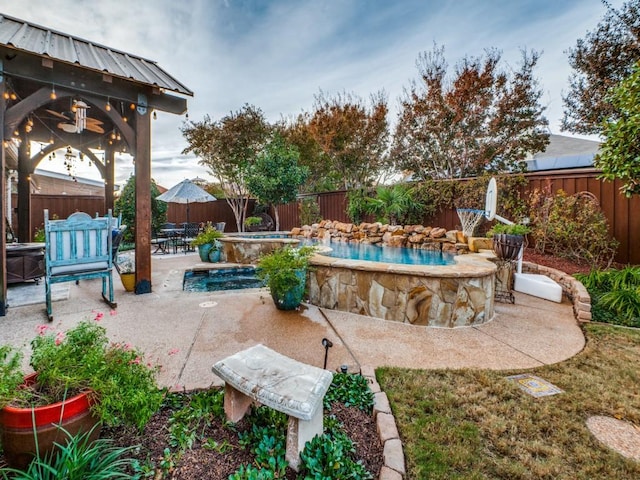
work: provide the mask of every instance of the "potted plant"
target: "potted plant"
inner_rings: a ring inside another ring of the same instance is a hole
[[[131,255],[119,255],[115,265],[120,277],[123,286],[127,292],[133,292],[135,288],[135,258]]]
[[[220,261],[221,251],[222,244],[217,239],[224,237],[223,233],[216,229],[209,223],[205,227],[203,231],[199,233],[191,243],[193,247],[197,245],[200,258],[203,262],[216,262]]]
[[[517,259],[523,246],[525,237],[531,230],[527,225],[519,224],[508,224],[498,223],[491,228],[487,233],[488,237],[493,238],[493,248],[498,258],[505,260],[513,260]]]
[[[315,247],[306,246],[299,248],[287,247],[276,250],[260,258],[256,272],[258,278],[264,281],[269,290],[277,308],[281,310],[292,310],[297,308],[300,304],[305,291],[306,275],[310,258],[315,251]]]
[[[125,424],[142,429],[154,412],[160,407],[164,394],[157,386],[155,380],[157,369],[144,361],[141,353],[127,344],[109,343],[105,329],[98,322],[104,314],[99,313],[94,321],[83,321],[66,332],[56,332],[48,326],[39,326],[39,333],[31,343],[32,351],[30,364],[36,373],[23,377],[21,370],[21,355],[9,347],[0,347],[0,439],[7,462],[17,468],[24,468],[34,456],[44,456],[55,448],[54,443],[59,443],[71,436],[91,431],[95,440],[101,432],[96,424],[116,425]]]
[[[258,216],[250,216],[245,218],[244,222],[245,228],[249,231],[254,231],[258,229],[258,227],[262,222],[262,218]]]

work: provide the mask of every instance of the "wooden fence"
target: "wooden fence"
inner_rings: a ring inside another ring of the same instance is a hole
[[[586,191],[592,193],[598,200],[609,223],[610,231],[620,244],[615,261],[623,263],[640,264],[640,196],[628,199],[619,193],[620,181],[606,182],[597,179],[598,172],[593,168],[544,172],[534,172],[525,174],[529,181],[524,193],[545,187],[555,193],[561,189],[570,194]],[[31,226],[33,231],[43,224],[43,209],[48,208],[51,215],[65,218],[75,211],[85,211],[91,213],[104,212],[104,198],[91,196],[42,195],[33,194],[31,198],[32,206]],[[189,220],[195,222],[226,222],[225,232],[237,232],[235,219],[229,206],[223,199],[214,202],[189,204]],[[346,213],[346,191],[336,191],[302,196],[316,198],[320,208],[320,214],[322,218],[346,222],[350,221]],[[287,230],[300,225],[300,211],[298,201],[278,208],[281,230]],[[441,212],[433,218],[425,219],[424,224],[440,226],[449,229],[459,228],[460,222],[454,209],[448,209]],[[187,205],[177,204],[168,204],[168,221],[179,223],[187,220]],[[248,207],[248,216],[253,212],[253,202]],[[17,231],[15,213],[13,219],[14,231]],[[17,205],[17,199],[14,194],[13,205]]]
[[[592,168],[580,169],[539,172],[532,172],[525,175],[529,181],[524,193],[526,195],[535,189],[549,188],[552,193],[563,190],[568,194],[588,191],[596,197],[608,221],[611,234],[620,243],[615,261],[640,265],[640,196],[628,199],[620,193],[621,181],[607,182],[597,179],[598,171]],[[346,214],[345,191],[316,194],[322,218],[346,222],[350,221]],[[424,224],[443,227],[449,229],[460,228],[460,222],[455,209],[445,209],[434,217],[424,219]],[[295,204],[280,207],[280,221],[282,229],[289,229],[300,224],[299,207]]]

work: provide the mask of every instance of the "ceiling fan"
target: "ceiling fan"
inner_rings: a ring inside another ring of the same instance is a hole
[[[101,134],[105,133],[104,128],[102,128],[103,122],[97,119],[89,117],[86,114],[87,109],[90,108],[86,103],[80,100],[74,100],[74,102],[71,111],[65,112],[59,112],[50,109],[46,109],[46,112],[55,117],[65,121],[57,123],[57,127],[67,133],[80,133],[86,129],[86,130]]]

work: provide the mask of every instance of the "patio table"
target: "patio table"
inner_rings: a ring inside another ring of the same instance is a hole
[[[173,248],[173,253],[176,254],[178,249],[178,241],[184,237],[184,228],[164,228],[159,231],[168,238],[169,248]]]

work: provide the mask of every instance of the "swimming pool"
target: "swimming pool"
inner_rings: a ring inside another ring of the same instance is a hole
[[[332,250],[324,250],[325,245],[315,242],[303,241],[302,244],[312,245],[316,245],[324,249],[319,253],[327,256],[346,259],[388,263],[397,264],[420,265],[451,265],[455,264],[454,255],[445,253],[438,251],[414,248],[394,247],[385,247],[371,244],[353,243],[342,243],[336,242],[326,246]]]
[[[191,292],[206,292],[254,288],[261,288],[265,284],[255,276],[255,267],[249,266],[238,267],[216,268],[200,270],[190,270],[185,272],[183,282],[183,290]]]

